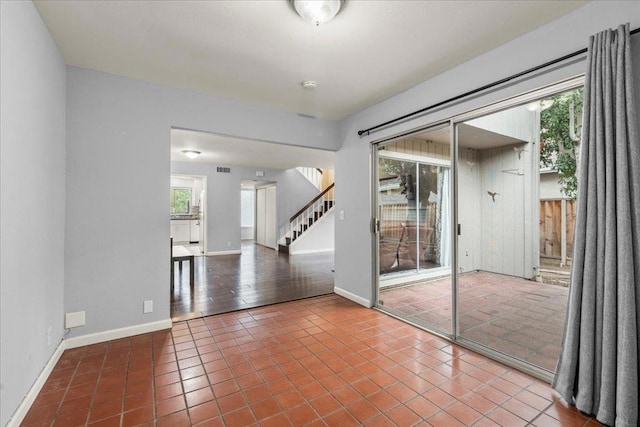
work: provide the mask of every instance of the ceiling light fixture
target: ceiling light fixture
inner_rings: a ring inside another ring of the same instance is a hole
[[[301,82],[301,85],[304,90],[310,90],[308,91],[314,90],[317,88],[317,84],[315,81],[311,80],[309,80]]]
[[[200,151],[192,150],[183,150],[182,153],[188,158],[192,160],[198,157],[201,153]]]
[[[317,26],[328,22],[336,16],[344,6],[345,0],[288,0],[290,4],[297,14],[304,20]]]

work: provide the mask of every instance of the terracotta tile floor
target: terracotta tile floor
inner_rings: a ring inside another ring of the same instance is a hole
[[[536,365],[550,371],[554,372],[560,352],[568,293],[568,287],[544,284],[516,277],[480,271],[461,275],[459,282],[459,328],[461,336]],[[451,329],[451,278],[447,278],[386,289],[379,293],[385,307],[415,323],[436,328],[449,333]]]
[[[336,295],[330,295],[176,323],[172,329],[65,351],[25,419],[23,425],[162,426],[216,425],[237,426],[253,425],[270,426],[308,425],[313,426],[403,426],[518,425],[551,426],[558,425],[579,426],[597,423],[557,400],[548,385],[374,310],[364,308]]]

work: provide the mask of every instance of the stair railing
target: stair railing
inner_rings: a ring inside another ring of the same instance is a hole
[[[333,192],[335,184],[334,182],[310,201],[290,218],[289,243],[294,241],[297,238],[309,227],[331,208],[334,206],[334,201]]]
[[[323,170],[319,168],[307,167],[298,167],[295,169],[302,174],[305,178],[317,188],[321,191],[322,184],[322,180]]]

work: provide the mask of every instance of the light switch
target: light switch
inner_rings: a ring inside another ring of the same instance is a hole
[[[344,210],[340,210],[339,213],[339,218],[340,220],[344,220],[345,216]]]
[[[143,314],[153,313],[153,300],[145,300],[143,303]]]

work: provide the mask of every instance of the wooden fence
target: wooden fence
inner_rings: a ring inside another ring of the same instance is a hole
[[[566,265],[571,256],[573,250],[573,246],[575,222],[575,200],[540,200],[540,255],[543,257],[561,259],[561,264]]]

